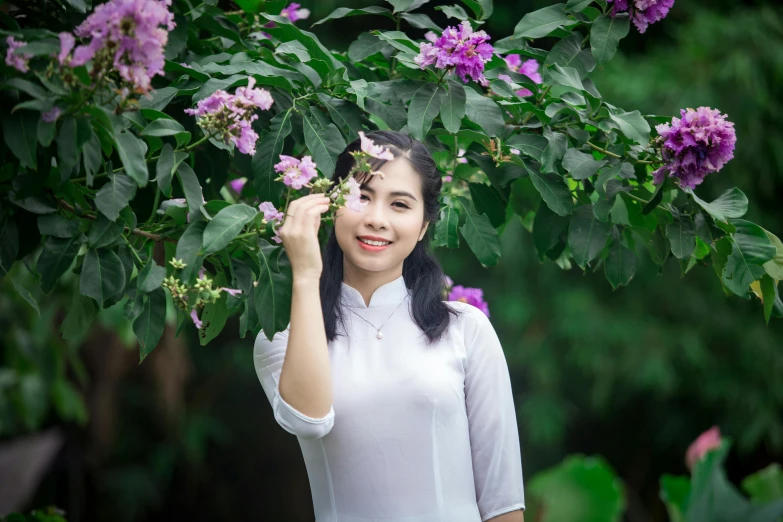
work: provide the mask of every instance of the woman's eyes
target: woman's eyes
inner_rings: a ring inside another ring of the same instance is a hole
[[[405,203],[400,201],[397,201],[392,204],[398,206],[398,208],[402,208],[409,209],[410,207],[406,204]],[[365,198],[369,199],[369,198],[366,194],[362,194],[361,197],[361,198]]]

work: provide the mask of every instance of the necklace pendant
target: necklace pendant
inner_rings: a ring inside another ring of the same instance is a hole
[[[383,334],[380,329],[377,332],[376,336],[378,339],[382,339],[383,335]]]

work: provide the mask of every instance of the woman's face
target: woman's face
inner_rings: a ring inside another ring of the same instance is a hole
[[[412,168],[407,159],[401,157],[385,163],[379,170],[385,175],[382,179],[379,175],[371,176],[362,190],[362,201],[367,202],[361,212],[355,212],[346,208],[339,209],[336,214],[335,227],[336,239],[344,254],[344,262],[351,268],[373,272],[392,270],[396,271],[411,252],[425,233],[429,223],[424,221],[424,205],[419,174]],[[391,244],[384,246],[372,246],[361,242],[360,238],[366,235]]]

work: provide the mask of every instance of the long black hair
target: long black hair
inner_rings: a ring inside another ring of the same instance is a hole
[[[444,302],[442,295],[445,289],[445,277],[441,266],[431,249],[429,234],[425,234],[403,263],[402,275],[407,288],[412,291],[412,314],[414,320],[430,344],[440,339],[450,324],[451,316],[460,314]],[[379,145],[389,149],[396,158],[404,157],[420,176],[424,207],[424,220],[434,224],[439,218],[439,197],[442,186],[442,179],[433,158],[425,145],[401,132],[381,130],[367,132],[366,137]],[[320,293],[326,335],[329,342],[337,338],[337,326],[338,320],[347,332],[341,310],[338,305],[343,277],[343,252],[337,241],[334,228],[332,228],[323,255],[323,269],[320,281]],[[356,139],[339,155],[332,180],[337,184],[348,176],[356,163],[351,153],[360,150],[362,140]],[[357,173],[355,178],[363,188],[369,178],[370,173]],[[376,171],[387,161],[374,158],[370,165]]]

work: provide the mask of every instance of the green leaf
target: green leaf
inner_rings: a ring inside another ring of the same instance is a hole
[[[566,9],[572,12],[581,12],[595,0],[568,0],[567,2]]]
[[[91,224],[87,237],[89,246],[94,249],[108,246],[115,242],[120,236],[125,228],[122,222],[114,222],[110,220],[102,214],[99,214],[97,220]]]
[[[448,92],[443,101],[440,110],[440,117],[444,127],[453,134],[459,131],[461,125],[461,121],[466,111],[466,92],[462,84],[452,80],[447,80]]]
[[[544,174],[540,174],[526,166],[529,174],[534,186],[548,207],[560,216],[565,216],[571,214],[573,209],[573,200],[572,195],[564,179],[558,175],[550,173]]]
[[[115,132],[115,141],[118,153],[127,175],[137,182],[139,187],[146,187],[149,175],[145,158],[147,147],[146,143],[129,132]]]
[[[195,173],[192,169],[186,162],[182,162],[177,167],[176,171],[186,199],[191,219],[199,213],[204,201],[202,190],[198,179]]]
[[[672,254],[679,259],[684,259],[690,257],[695,247],[695,232],[692,219],[687,215],[680,216],[675,213],[672,223],[666,224],[666,235],[670,241]]]
[[[540,513],[546,513],[539,519],[546,522],[565,521],[615,522],[621,520],[626,506],[623,482],[601,457],[586,457],[582,455],[567,456],[563,462],[554,467],[537,473],[526,488],[531,504],[539,507]]]
[[[770,502],[776,500],[783,499],[783,469],[779,463],[773,463],[759,471],[746,477],[742,481],[742,487],[750,496],[752,501],[756,503],[765,502]]]
[[[326,107],[333,121],[340,129],[345,136],[354,136],[364,129],[363,122],[364,115],[360,108],[356,105],[346,100],[332,97],[323,93],[318,93],[318,97]]]
[[[547,205],[538,207],[533,223],[533,241],[540,261],[544,260],[546,253],[559,244],[561,240],[561,236],[566,233],[570,222],[570,218],[558,215],[551,210]]]
[[[623,134],[628,138],[641,145],[646,146],[649,140],[650,127],[646,120],[641,115],[639,111],[627,112],[620,110],[610,110],[609,115],[612,121],[617,124]]]
[[[60,328],[60,331],[64,339],[78,342],[86,336],[98,312],[98,307],[93,299],[74,292],[71,304]]]
[[[216,302],[206,304],[201,315],[201,319],[203,326],[199,333],[199,339],[200,345],[204,346],[216,337],[222,331],[225,326],[227,318],[227,307],[226,303],[227,299],[226,294],[222,293],[220,298]]]
[[[742,191],[735,187],[725,191],[715,200],[709,203],[702,200],[696,196],[692,189],[683,189],[692,196],[695,202],[710,214],[713,218],[719,221],[726,222],[730,219],[740,218],[747,212],[748,206],[748,199]]]
[[[65,420],[71,420],[82,426],[85,425],[88,419],[88,412],[83,398],[78,390],[70,383],[62,378],[58,378],[51,384],[51,391],[52,401],[60,417]],[[54,522],[58,519],[48,519]]]
[[[10,115],[4,115],[2,118],[3,137],[6,144],[11,153],[18,158],[22,166],[37,170],[37,158],[36,160],[38,137],[37,138],[38,114],[31,111],[19,111]]]
[[[572,67],[563,67],[558,64],[554,64],[551,68],[545,70],[545,74],[550,82],[556,85],[567,87],[580,92],[586,90],[581,80],[579,71]]]
[[[576,21],[570,18],[567,13],[565,8],[565,4],[560,3],[543,8],[525,15],[516,26],[513,34],[513,38],[529,38],[533,39],[547,36],[556,30],[576,23]]]
[[[734,293],[742,297],[747,296],[749,284],[760,278],[765,272],[762,265],[774,257],[777,250],[761,227],[745,220],[737,219],[730,222],[737,229],[731,237],[732,250],[727,260],[722,275],[722,280],[726,287]]]
[[[139,342],[139,362],[142,362],[154,349],[158,344],[165,328],[166,308],[166,296],[163,288],[158,288],[144,296],[141,313],[137,316],[133,322],[133,330]]]
[[[225,208],[218,212],[216,216],[208,223],[204,231],[203,238],[203,250],[205,254],[214,253],[224,248],[237,236],[244,226],[252,220],[258,212],[257,210],[244,204],[236,204]]]
[[[270,131],[262,139],[252,160],[252,169],[254,178],[253,185],[261,201],[277,201],[282,193],[283,187],[281,183],[273,181],[277,174],[274,170],[274,165],[280,161],[279,156],[282,152],[285,139],[292,132],[291,118],[291,110],[278,113],[271,121]]]
[[[458,231],[459,217],[455,209],[451,207],[445,207],[441,212],[440,219],[436,222],[434,238],[432,243],[434,247],[442,246],[448,248],[459,248],[459,238]]]
[[[260,237],[258,241],[259,249],[259,256],[260,272],[254,296],[255,306],[258,316],[258,320],[267,338],[271,340],[275,332],[285,330],[290,318],[291,294],[291,282],[285,274],[277,270],[274,262],[275,250],[281,247],[275,247]]]
[[[151,292],[160,287],[166,275],[166,268],[157,265],[152,257],[150,257],[147,263],[138,274],[137,279],[137,292],[141,294]]]
[[[471,213],[469,205],[462,197],[458,198],[465,211],[465,222],[459,230],[476,257],[483,265],[492,266],[496,264],[501,252],[501,248],[500,239],[497,232],[490,222],[489,218],[483,214],[478,215]]]
[[[604,166],[607,162],[606,160],[599,161],[595,160],[591,154],[587,154],[572,148],[566,151],[562,160],[562,164],[566,171],[570,173],[571,177],[575,180],[585,180],[596,174],[600,168]]]
[[[319,128],[314,120],[304,115],[303,120],[304,139],[307,147],[316,163],[319,170],[327,177],[331,177],[335,169],[337,157],[345,148],[346,144],[340,132],[332,122],[326,128]]]
[[[385,41],[380,39],[375,35],[369,32],[365,32],[360,34],[358,38],[349,45],[348,55],[351,61],[356,62],[362,61],[376,53],[380,52],[390,45]]]
[[[87,185],[92,188],[94,176],[97,173],[102,161],[100,140],[98,136],[92,128],[90,130],[90,136],[88,140],[84,145],[82,151],[82,157],[85,174],[87,178]]]
[[[609,254],[604,265],[605,272],[605,276],[614,289],[628,284],[635,274],[637,267],[637,257],[635,251],[623,246],[615,226],[615,236],[609,250]]]
[[[366,89],[366,94],[365,107],[367,112],[383,120],[392,130],[400,130],[407,122],[407,114],[403,102],[393,88],[373,82],[368,85]]]
[[[595,259],[602,251],[609,236],[611,224],[602,222],[596,218],[591,205],[580,205],[573,213],[568,232],[568,245],[575,261],[579,267],[585,270],[589,262]]]
[[[759,283],[763,305],[764,317],[768,325],[774,305],[776,294],[776,288],[777,282],[771,278],[768,274],[764,273],[761,277]]]
[[[112,221],[116,221],[119,216],[122,209],[127,206],[129,202],[135,195],[137,188],[135,182],[128,177],[122,174],[109,173],[109,181],[96,193],[95,202],[98,209],[101,213]]]
[[[331,20],[347,17],[360,15],[371,14],[382,15],[393,20],[394,18],[391,12],[386,8],[378,6],[371,6],[360,9],[355,9],[344,7],[337,8],[324,18],[312,24],[311,28]]]
[[[39,216],[37,221],[39,232],[43,235],[53,236],[60,238],[66,238],[71,237],[79,233],[80,225],[78,218],[71,219],[67,219],[56,213]]]
[[[36,270],[41,276],[41,286],[44,293],[49,293],[52,289],[57,281],[71,265],[79,250],[81,245],[86,239],[82,233],[69,238],[62,238],[48,237],[39,256],[37,261]]]
[[[501,195],[495,188],[481,183],[468,183],[469,189],[474,206],[478,214],[486,214],[489,219],[492,226],[496,228],[501,226],[506,221],[505,216],[505,210],[506,204]]]
[[[777,236],[766,230],[764,231],[776,250],[774,257],[763,265],[765,270],[769,276],[778,281],[783,280],[783,243]]]
[[[126,279],[126,274],[122,262],[116,253],[108,249],[89,249],[85,255],[80,278],[80,294],[94,298],[102,306],[104,302],[118,294],[124,290]]]
[[[590,72],[594,70],[596,63],[590,51],[583,49],[581,45],[582,39],[580,35],[573,34],[567,38],[558,41],[547,55],[544,65],[549,66],[557,64],[563,67],[569,67],[574,69],[578,72],[581,79],[585,79]]]
[[[502,111],[495,101],[478,93],[472,88],[465,89],[466,95],[466,114],[469,120],[478,125],[491,137],[501,136],[504,132],[505,124]]]
[[[37,302],[30,292],[30,291],[25,288],[15,277],[11,277],[12,283],[17,292],[36,312],[40,317],[40,310]]]
[[[180,278],[184,284],[190,284],[197,274],[198,269],[201,265],[199,254],[203,245],[203,236],[206,225],[206,221],[196,221],[191,223],[182,235],[177,242],[175,256],[178,259],[184,262],[186,266],[180,273]]]
[[[660,497],[666,506],[671,522],[685,522],[685,513],[687,509],[687,502],[691,488],[689,478],[682,476],[675,476],[668,474],[663,474],[660,480]]]
[[[614,16],[606,15],[602,15],[593,21],[590,31],[590,43],[593,56],[598,65],[602,66],[608,62],[614,55],[618,47],[620,40],[629,34],[630,24],[630,16],[626,13],[619,13]]]
[[[462,7],[458,5],[447,6],[435,6],[435,10],[440,10],[449,18],[455,18],[461,21],[467,20],[469,17],[468,15]]]
[[[190,137],[191,133],[184,128],[180,123],[172,119],[159,118],[148,124],[140,133],[140,135],[145,136],[165,137],[166,136],[176,136],[179,145],[183,145],[190,141]]]
[[[433,83],[427,83],[418,89],[411,100],[408,110],[408,127],[409,131],[414,138],[423,142],[434,120],[440,110],[441,104],[446,93],[444,88]]]
[[[549,142],[547,139],[540,135],[534,134],[517,134],[506,140],[506,145],[519,149],[523,153],[529,156],[537,161],[541,162],[542,158],[542,154]]]
[[[541,172],[544,173],[556,172],[556,163],[560,161],[566,152],[568,145],[567,137],[563,134],[558,132],[553,132],[545,126],[543,134],[548,143],[541,156]]]
[[[171,182],[174,166],[174,154],[172,146],[167,142],[163,147],[156,165],[156,181],[161,192],[167,197],[171,197]]]
[[[433,22],[430,17],[424,14],[402,13],[401,18],[408,22],[413,27],[419,29],[425,29],[440,32],[444,30]]]
[[[410,10],[419,6],[429,1],[430,0],[385,0],[394,7],[394,13]]]

